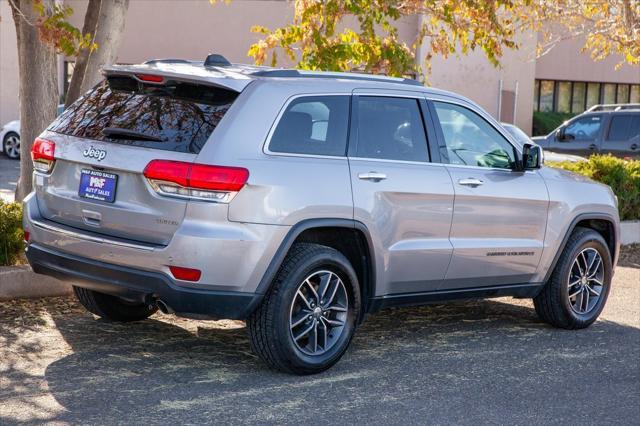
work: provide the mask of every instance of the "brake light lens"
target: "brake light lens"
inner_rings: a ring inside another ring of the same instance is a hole
[[[136,74],[135,76],[140,80],[145,82],[158,83],[163,83],[164,81],[164,77],[156,75],[144,74]]]
[[[31,149],[31,155],[34,169],[40,172],[46,173],[50,173],[55,163],[55,143],[46,139],[36,138]]]
[[[28,230],[24,230],[24,241],[28,243],[30,238],[30,232]]]
[[[214,202],[229,203],[248,181],[249,171],[244,168],[208,165],[166,160],[152,160],[145,168],[144,175],[149,181],[154,190],[162,195],[183,198],[191,198]]]
[[[201,271],[197,269],[175,266],[168,266],[173,276],[177,279],[187,281],[199,281],[201,276]]]

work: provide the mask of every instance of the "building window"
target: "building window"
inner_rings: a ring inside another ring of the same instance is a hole
[[[600,83],[587,83],[587,100],[586,107],[587,109],[599,103],[601,87],[600,89]]]
[[[553,103],[554,91],[554,81],[540,81],[540,88],[539,111],[545,112],[549,111],[553,111],[554,101]]]
[[[629,85],[623,84],[619,84],[617,87],[617,97],[616,99],[617,103],[628,103],[629,101]]]
[[[580,113],[585,110],[586,94],[586,83],[582,82],[573,82],[572,102],[571,111],[573,113]]]
[[[630,89],[630,98],[629,102],[632,103],[640,103],[640,85],[632,85]]]
[[[567,113],[571,112],[571,102],[572,90],[570,82],[558,82],[557,86],[556,105],[556,112]]]
[[[640,84],[628,84],[562,81],[546,80],[535,80],[534,93],[534,111],[568,113],[578,114],[598,104],[613,104],[640,103]]]
[[[604,84],[603,87],[603,98],[602,103],[605,104],[615,104],[616,102],[616,85],[614,84]]]

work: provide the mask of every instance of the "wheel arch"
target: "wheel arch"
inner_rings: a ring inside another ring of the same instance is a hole
[[[576,216],[571,222],[555,254],[551,264],[545,275],[544,283],[548,281],[559,260],[560,257],[565,248],[570,236],[577,227],[582,227],[594,230],[603,236],[611,253],[613,267],[617,263],[619,243],[615,218],[607,213],[584,213]]]
[[[334,248],[342,253],[351,263],[357,274],[361,292],[362,307],[359,321],[363,320],[365,314],[369,311],[372,299],[375,294],[375,254],[370,234],[366,226],[358,221],[347,219],[306,219],[293,226],[282,241],[257,287],[256,293],[265,294],[269,289],[288,252],[296,242],[307,242],[319,244]],[[346,231],[351,234],[345,237],[344,231]]]

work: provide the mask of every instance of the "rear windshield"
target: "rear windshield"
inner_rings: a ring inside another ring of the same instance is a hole
[[[72,105],[52,123],[48,130],[68,135],[114,143],[152,148],[177,152],[198,153],[238,95],[236,92],[209,86],[170,81],[162,85],[145,84],[129,77],[109,77]]]

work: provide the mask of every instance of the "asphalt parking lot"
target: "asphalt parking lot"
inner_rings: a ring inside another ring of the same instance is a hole
[[[529,300],[500,299],[384,311],[373,316],[359,329],[350,350],[332,370],[312,377],[296,377],[268,371],[250,351],[243,323],[228,321],[209,322],[188,320],[159,314],[146,321],[128,325],[108,323],[85,313],[71,297],[0,302],[0,424],[51,422],[57,424],[210,424],[214,423],[403,424],[638,424],[640,413],[640,249],[633,254],[626,252],[617,271],[608,304],[600,320],[588,329],[580,331],[555,330],[539,322]]]

